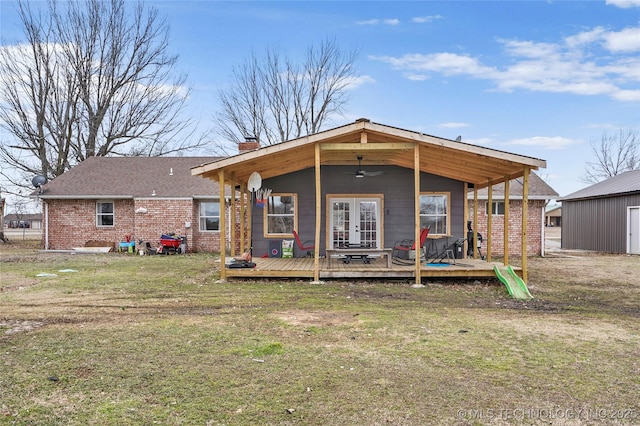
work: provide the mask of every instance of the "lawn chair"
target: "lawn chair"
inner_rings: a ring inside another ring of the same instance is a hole
[[[446,247],[437,255],[433,258],[428,261],[428,263],[451,263],[456,264],[456,252],[462,252],[466,238],[459,238],[453,243]]]
[[[397,260],[404,261],[415,260],[416,252],[416,245],[414,240],[410,239],[406,239],[395,242],[393,247],[392,254],[392,259]],[[420,242],[419,246],[420,256],[424,258],[423,248],[425,244],[430,228],[429,227],[421,229],[420,236]]]
[[[295,230],[293,230],[293,234],[295,238],[296,244],[299,250],[299,251],[303,252],[306,251],[306,253],[305,257],[313,257],[314,253],[315,246],[313,245],[308,245],[314,242],[310,240],[302,242],[298,234]]]

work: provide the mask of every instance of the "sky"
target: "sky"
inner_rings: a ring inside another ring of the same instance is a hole
[[[170,51],[179,55],[178,69],[187,74],[191,91],[188,114],[208,126],[217,107],[216,94],[228,87],[232,71],[253,53],[260,57],[269,49],[276,49],[293,60],[302,61],[309,47],[330,39],[345,51],[359,50],[354,83],[349,89],[349,100],[343,115],[332,117],[326,128],[344,125],[364,116],[374,122],[451,139],[461,136],[463,142],[547,160],[547,168],[537,172],[562,197],[590,185],[582,181],[587,163],[596,160],[590,145],[599,143],[604,133],[615,136],[622,130],[640,131],[640,0],[562,1],[166,1],[146,1],[166,17],[171,29]],[[22,32],[11,1],[0,0],[0,16],[3,44],[20,40]]]

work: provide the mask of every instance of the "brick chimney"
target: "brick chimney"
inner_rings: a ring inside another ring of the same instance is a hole
[[[243,142],[239,142],[238,145],[238,149],[240,154],[258,149],[260,148],[259,140],[255,137],[245,137],[245,141]]]

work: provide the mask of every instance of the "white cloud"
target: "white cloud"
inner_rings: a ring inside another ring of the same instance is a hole
[[[370,20],[357,21],[356,24],[359,25],[376,25],[380,23],[380,20],[378,19],[368,19]]]
[[[620,127],[616,125],[605,123],[594,123],[586,126],[585,127],[589,129],[593,128],[594,129],[619,129]]]
[[[442,123],[438,125],[438,127],[447,128],[463,128],[470,127],[470,124],[466,123],[456,122],[449,122],[445,123]]]
[[[618,32],[611,32],[604,35],[605,43],[605,47],[612,52],[633,52],[640,51],[640,27],[636,27],[634,28],[627,28]]]
[[[553,137],[535,136],[535,137],[519,139],[514,139],[504,144],[507,145],[515,145],[537,147],[544,149],[557,150],[564,149],[570,146],[583,143],[581,141],[557,136]]]
[[[566,45],[572,48],[575,48],[594,43],[602,39],[605,29],[602,27],[597,27],[589,31],[583,32],[572,36],[566,37],[564,41],[565,41]]]
[[[365,84],[374,83],[376,82],[375,79],[368,75],[361,75],[363,76],[352,77],[350,78],[348,83],[346,87],[349,90],[357,88]]]
[[[357,21],[356,24],[359,25],[377,25],[381,24],[386,25],[390,25],[394,26],[400,24],[400,20],[396,18],[392,18],[382,19],[373,18],[373,19]]]
[[[444,18],[440,15],[435,15],[431,16],[427,16],[413,17],[411,20],[412,22],[421,24],[422,23],[430,23],[434,21],[439,19],[443,19]]]
[[[406,78],[413,81],[421,81],[429,79],[431,77],[427,74],[420,74],[410,73],[406,73],[404,74],[405,78]]]
[[[636,102],[640,101],[640,90],[618,90],[611,96],[615,99],[621,101]]]
[[[415,81],[426,80],[435,73],[446,76],[464,76],[493,82],[495,90],[509,93],[521,89],[537,92],[568,93],[587,96],[604,95],[618,101],[629,102],[638,101],[640,96],[640,58],[632,54],[640,50],[640,27],[628,28],[617,32],[598,27],[591,30],[578,33],[554,43],[525,40],[497,40],[502,44],[508,64],[503,67],[484,64],[479,57],[446,52],[424,54],[414,53],[397,56],[370,56],[369,59],[383,62],[402,72],[405,78]]]
[[[640,7],[640,0],[606,0],[606,4],[609,5],[613,5],[621,8],[625,8]]]
[[[626,28],[620,31],[607,31],[602,27],[597,27],[592,30],[580,33],[565,38],[564,42],[568,48],[576,49],[583,47],[589,47],[589,45],[599,45],[611,52],[616,53],[635,52],[640,50],[640,27],[634,27]]]
[[[493,68],[481,66],[477,59],[467,56],[450,53],[437,53],[428,55],[418,54],[408,54],[401,57],[381,56],[369,56],[370,59],[388,63],[395,68],[409,71],[434,72],[439,72],[448,75],[470,74],[471,75],[483,75],[496,72]]]

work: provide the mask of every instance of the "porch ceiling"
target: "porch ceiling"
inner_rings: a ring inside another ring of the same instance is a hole
[[[314,167],[316,144],[320,152],[320,165],[358,165],[357,156],[363,156],[362,166],[391,165],[414,169],[414,146],[419,146],[420,171],[474,184],[479,188],[522,176],[526,166],[533,170],[547,166],[544,160],[518,155],[387,126],[361,119],[354,123],[309,136],[266,147],[193,168],[191,173],[218,181],[218,171],[223,168],[226,182],[233,179],[238,183],[247,181],[252,172],[257,171],[264,179]]]

